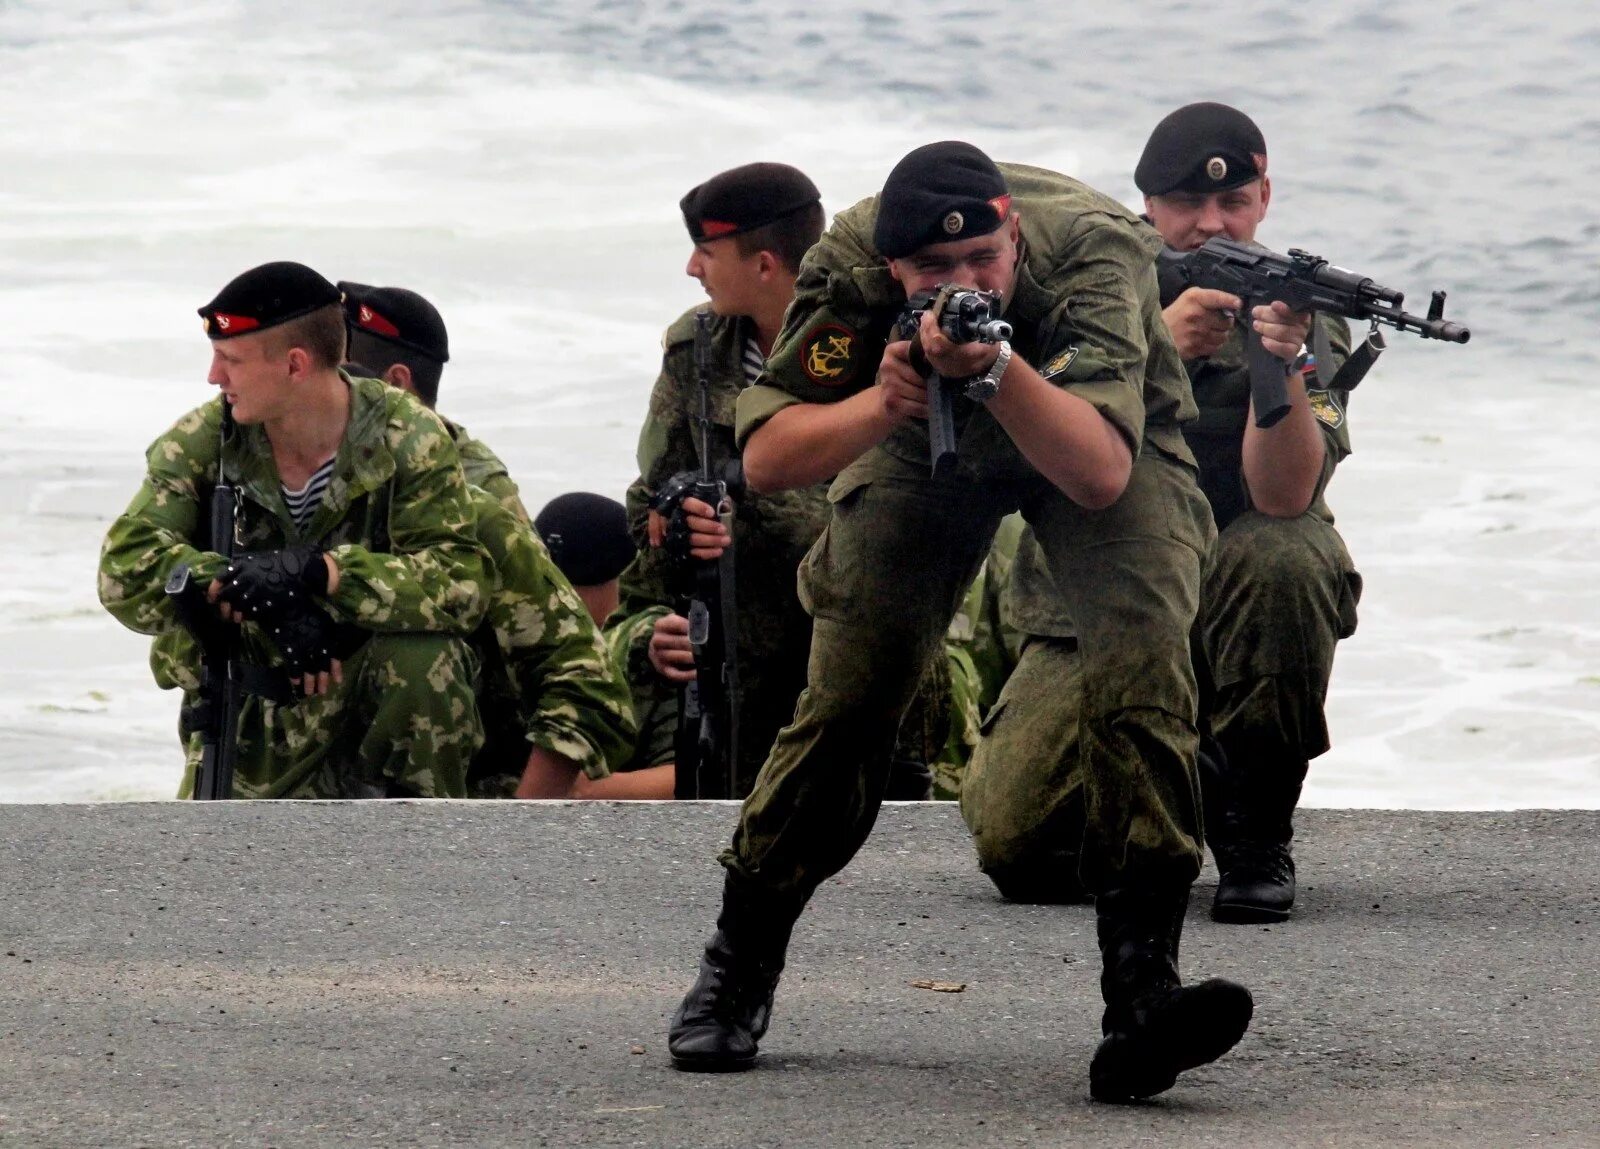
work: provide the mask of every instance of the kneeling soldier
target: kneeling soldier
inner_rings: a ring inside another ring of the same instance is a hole
[[[99,573],[100,600],[124,626],[159,637],[151,659],[159,684],[195,690],[199,683],[199,649],[182,629],[168,577],[183,565],[203,594],[210,625],[238,626],[245,667],[280,667],[294,685],[294,694],[246,693],[234,729],[221,731],[237,749],[230,795],[239,798],[464,797],[468,765],[482,740],[465,638],[484,616],[486,559],[473,533],[474,515],[454,445],[437,419],[413,399],[375,380],[352,379],[340,372],[346,335],[338,290],[304,265],[280,261],[244,272],[199,311],[213,345],[209,381],[222,395],[184,416],[149,449],[145,482],[104,540]],[[235,491],[231,561],[219,553],[229,542],[212,538],[207,512],[211,491],[224,480]],[[199,731],[187,737],[190,790],[201,752]]]

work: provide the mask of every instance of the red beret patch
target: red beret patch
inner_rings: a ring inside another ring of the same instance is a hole
[[[368,305],[363,304],[359,307],[358,316],[358,325],[362,328],[387,337],[396,338],[400,337],[399,329],[389,320],[375,311]]]

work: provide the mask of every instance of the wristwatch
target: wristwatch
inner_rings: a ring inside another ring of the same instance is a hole
[[[1001,379],[1013,354],[1010,343],[1002,339],[998,344],[998,353],[988,372],[969,381],[965,389],[965,395],[974,402],[985,403],[999,393]]]

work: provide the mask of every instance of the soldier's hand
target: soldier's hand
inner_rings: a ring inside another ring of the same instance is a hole
[[[690,553],[693,558],[704,560],[715,560],[721,557],[731,544],[731,534],[721,521],[717,511],[704,501],[693,497],[686,497],[681,504],[689,533]],[[724,500],[724,506],[731,511],[732,500]]]
[[[224,618],[269,620],[297,612],[308,603],[310,595],[328,593],[332,570],[321,548],[313,544],[286,548],[281,550],[241,554],[232,559],[220,578],[219,600],[230,610],[224,612]]]
[[[1188,360],[1206,357],[1216,353],[1226,341],[1234,326],[1236,317],[1243,304],[1238,297],[1227,292],[1205,288],[1191,287],[1182,292],[1163,312],[1163,319],[1183,359]]]
[[[315,607],[305,607],[281,616],[264,625],[267,635],[281,656],[284,670],[294,685],[308,696],[327,692],[333,683],[342,681],[342,672],[335,673],[339,664],[333,653],[337,626],[324,611]]]
[[[652,666],[661,677],[672,683],[687,683],[695,680],[694,656],[688,633],[688,619],[681,615],[670,614],[656,621],[648,647],[648,656]]]
[[[910,364],[911,341],[892,342],[887,346],[876,376],[876,386],[882,412],[897,424],[911,418],[927,420],[929,412],[926,380]]]
[[[1253,309],[1254,329],[1261,338],[1262,344],[1270,353],[1292,365],[1306,344],[1310,331],[1313,316],[1308,312],[1296,312],[1279,300],[1269,305],[1259,306]]]
[[[940,329],[930,308],[922,313],[920,322],[919,337],[924,354],[934,370],[947,379],[962,379],[985,374],[993,364],[999,353],[998,345],[975,342],[962,344],[953,342]]]

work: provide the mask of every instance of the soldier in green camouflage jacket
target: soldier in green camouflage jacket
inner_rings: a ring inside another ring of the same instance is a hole
[[[711,315],[707,355],[710,424],[707,444],[713,473],[734,475],[736,643],[739,683],[739,752],[733,797],[746,795],[777,732],[792,719],[796,700],[804,687],[812,623],[796,592],[796,570],[829,518],[825,481],[782,492],[743,491],[733,430],[738,395],[756,382],[789,302],[800,260],[822,231],[823,213],[814,184],[794,167],[761,162],[732,169],[691,190],[679,204],[694,246],[686,271],[704,285]],[[652,525],[651,499],[676,473],[701,469],[700,392],[695,363],[696,309],[684,314],[665,332],[662,365],[639,442],[640,477],[627,492],[630,520],[641,548],[640,560],[624,579],[623,616],[632,620],[670,601],[660,540],[661,524]],[[891,797],[920,800],[931,793],[930,768],[947,743],[950,720],[948,667],[932,663],[891,753]],[[680,687],[694,676],[684,616],[669,610],[646,632],[635,624],[628,628],[646,647],[629,655],[630,666],[648,666],[655,678]],[[662,719],[660,682],[635,677],[635,692]],[[721,532],[721,524],[691,514],[688,522]]]
[[[839,214],[803,263],[793,302],[761,383],[740,395],[737,414],[747,479],[757,489],[803,486],[833,474],[830,524],[801,567],[800,591],[815,620],[807,687],[746,800],[729,850],[721,913],[695,980],[669,1027],[669,1052],[685,1068],[734,1070],[752,1065],[768,1023],[791,932],[812,893],[850,860],[871,832],[887,782],[881,755],[1006,514],[1019,509],[1036,532],[1073,617],[1085,667],[1047,704],[1070,715],[1078,737],[1061,752],[1082,762],[1088,799],[1081,876],[1095,895],[1106,1011],[1089,1078],[1096,1099],[1122,1101],[1166,1090],[1181,1072],[1219,1057],[1243,1035],[1253,1006],[1247,989],[1221,980],[1186,988],[1177,975],[1178,944],[1190,887],[1200,868],[1195,679],[1187,645],[1213,529],[1180,428],[1195,410],[1177,353],[1161,322],[1153,260],[1160,238],[1117,203],[1057,173],[1013,165],[1002,169],[972,145],[947,141],[911,151],[891,172],[881,194]],[[931,476],[927,382],[894,324],[908,299],[941,283],[1000,294],[1015,342],[953,343],[927,310],[916,335],[931,369],[964,385],[955,402],[956,466]]]
[[[99,592],[105,608],[132,630],[163,637],[151,658],[162,685],[195,686],[195,649],[184,639],[164,586],[174,567],[186,563],[223,618],[241,619],[245,661],[278,666],[286,645],[281,636],[307,602],[350,629],[359,645],[338,663],[319,656],[288,663],[298,699],[286,704],[247,694],[239,718],[235,797],[464,796],[469,762],[483,738],[471,686],[473,666],[464,640],[484,615],[488,575],[456,449],[439,421],[412,398],[372,380],[352,380],[338,372],[345,336],[336,288],[307,267],[279,262],[240,275],[201,311],[214,348],[210,380],[224,394],[187,415],[151,446],[145,483],[109,531],[100,557]],[[220,472],[238,491],[235,561],[230,565],[211,546],[206,508]],[[276,607],[258,591],[268,578],[294,590]],[[218,444],[225,402],[235,426],[225,445]],[[189,789],[199,752],[198,733],[189,739]]]
[[[431,409],[436,409],[443,368],[449,360],[448,332],[441,315],[430,301],[408,288],[378,287],[342,280],[337,285],[341,293],[348,334],[347,359],[366,368],[371,375],[412,394]],[[440,416],[451,431],[468,483],[484,489],[519,520],[531,525],[531,520],[505,464],[485,443],[469,435],[464,427]]]
[[[627,684],[615,670],[591,616],[526,516],[516,487],[495,453],[449,420],[443,420],[461,456],[476,516],[475,533],[492,560],[487,615],[470,641],[480,667],[474,683],[486,738],[469,771],[469,793],[475,797],[557,798],[570,796],[580,779],[601,780],[634,742],[634,722]],[[407,289],[344,282],[340,285],[353,355],[390,385],[415,395],[431,409],[436,402],[444,364],[450,356],[444,319],[427,299]]]
[[[1256,321],[1278,328],[1270,349],[1283,361],[1293,405],[1286,417],[1268,429],[1254,425],[1239,299],[1225,292],[1191,288],[1163,296],[1164,318],[1185,361],[1200,415],[1184,429],[1220,534],[1206,574],[1194,646],[1207,736],[1201,756],[1206,834],[1221,873],[1211,912],[1218,921],[1278,921],[1288,917],[1293,903],[1292,816],[1310,760],[1330,747],[1324,707],[1337,642],[1354,632],[1361,582],[1323,496],[1337,464],[1349,455],[1348,390],[1340,384],[1351,338],[1341,317],[1292,315],[1282,303]],[[1151,221],[1171,247],[1187,252],[1216,235],[1252,242],[1271,200],[1264,137],[1248,116],[1226,105],[1202,102],[1172,112],[1152,133],[1136,173]],[[967,789],[968,810],[987,826],[986,864],[1006,891],[1029,900],[1072,900],[1081,892],[1071,881],[1050,889],[1075,849],[1071,827],[1081,823],[1083,796],[1077,771],[1055,771],[1050,754],[1035,755],[1020,769],[1011,748],[997,741],[980,752],[971,773],[982,776],[987,753],[1006,758],[986,786]],[[1030,539],[1019,553],[1013,621],[1032,637],[1030,659],[1071,661],[1060,645],[1074,633]],[[1013,689],[1054,690],[1065,672],[1059,666],[1019,675]],[[1070,734],[1040,727],[1030,737],[1045,746]],[[1322,362],[1306,351],[1307,344],[1327,350]]]

